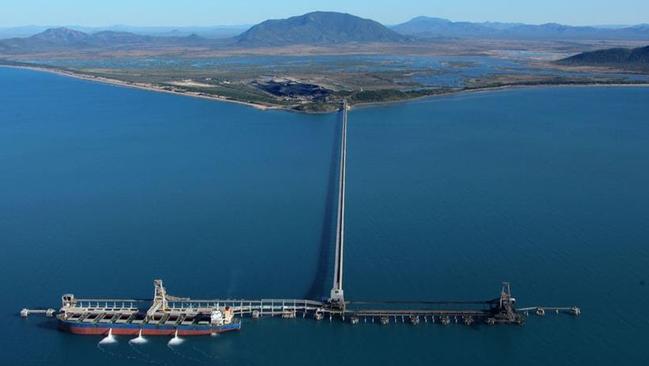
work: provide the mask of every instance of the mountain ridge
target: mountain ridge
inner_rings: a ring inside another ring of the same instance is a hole
[[[419,16],[391,28],[401,34],[423,38],[475,38],[508,39],[539,39],[556,40],[579,39],[619,40],[627,39],[632,40],[649,40],[649,28],[646,24],[617,28],[612,28],[588,26],[572,26],[555,23],[548,23],[537,25],[518,23],[486,22],[478,23],[461,21],[457,22],[441,18]]]
[[[422,16],[414,18],[407,22],[389,28],[375,21],[345,13],[318,11],[287,18],[267,20],[249,28],[238,35],[218,40],[172,30],[166,35],[140,34],[122,30],[128,26],[115,26],[110,29],[90,32],[64,27],[53,27],[28,37],[17,37],[0,40],[0,49],[3,54],[12,54],[57,51],[68,51],[96,49],[123,49],[185,47],[232,47],[236,48],[279,47],[290,45],[304,45],[327,46],[344,44],[405,43],[416,41],[433,41],[437,38],[458,39],[563,40],[649,40],[649,25],[643,24],[627,27],[602,27],[570,26],[553,23],[534,25],[518,23],[486,22],[481,23],[455,22],[447,19]]]
[[[400,34],[373,20],[362,18],[345,13],[318,11],[283,19],[267,20],[256,25],[235,38],[236,44],[240,46],[278,46],[296,44],[336,44],[356,42],[393,42],[397,43],[406,41],[410,38]]]
[[[65,50],[63,49],[77,50],[93,48],[118,48],[130,46],[143,46],[156,45],[160,46],[181,44],[188,45],[193,45],[207,43],[207,40],[194,34],[188,36],[178,37],[159,37],[126,32],[105,30],[93,33],[87,33],[65,27],[59,27],[55,28],[50,28],[29,37],[15,38],[0,40],[0,49],[10,52]]]

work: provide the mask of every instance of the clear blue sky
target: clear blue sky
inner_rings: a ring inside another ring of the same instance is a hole
[[[316,10],[339,11],[374,19],[386,24],[396,24],[420,15],[449,18],[453,20],[522,22],[531,23],[556,22],[575,25],[596,24],[626,24],[649,23],[649,0],[333,0],[317,1],[295,0],[0,0],[0,26],[39,25],[66,25],[103,26],[120,24],[145,26],[150,25],[189,26],[251,24],[270,18],[283,18]]]

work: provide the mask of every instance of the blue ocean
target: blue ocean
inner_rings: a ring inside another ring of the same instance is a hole
[[[94,83],[36,71],[0,67],[0,316],[5,329],[0,336],[0,364],[7,365],[360,365],[509,365],[643,365],[648,362],[649,292],[649,89],[636,87],[572,87],[515,89],[440,97],[404,103],[356,108],[349,113],[344,294],[348,300],[385,300],[490,299],[498,296],[501,281],[510,281],[519,306],[581,306],[582,315],[531,315],[524,326],[409,325],[352,324],[308,319],[246,318],[239,333],[187,339],[182,345],[168,348],[166,337],[150,337],[145,345],[132,345],[121,336],[116,344],[98,345],[100,338],[61,333],[52,319],[38,316],[20,319],[20,308],[58,308],[63,292],[83,297],[152,298],[152,280],[162,278],[171,294],[199,298],[318,298],[327,294],[331,285],[338,144],[340,121],[338,114],[309,115],[279,111],[261,111],[244,106]]]

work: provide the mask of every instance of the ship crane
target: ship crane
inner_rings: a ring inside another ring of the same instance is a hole
[[[169,301],[189,301],[191,298],[184,298],[168,295],[166,290],[161,279],[155,279],[154,282],[154,296],[153,301],[151,307],[147,311],[147,317],[150,318],[157,312],[170,310],[168,305]]]

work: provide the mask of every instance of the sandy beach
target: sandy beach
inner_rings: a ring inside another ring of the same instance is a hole
[[[0,67],[23,69],[50,73],[59,75],[88,81],[92,81],[111,85],[165,93],[196,98],[232,103],[249,106],[261,110],[270,110],[285,109],[285,108],[234,100],[216,95],[208,95],[189,91],[179,90],[169,90],[162,87],[147,83],[132,83],[114,79],[88,75],[81,73],[60,69],[36,66],[16,65],[6,65],[0,64]]]

